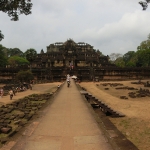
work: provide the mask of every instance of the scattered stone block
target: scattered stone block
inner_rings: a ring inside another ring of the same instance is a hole
[[[2,137],[1,139],[0,137],[0,142],[3,144],[7,142],[9,138],[7,137]]]
[[[0,130],[2,133],[7,134],[10,132],[11,132],[12,128],[8,127],[2,127]]]
[[[128,97],[124,96],[120,96],[120,99],[128,99]]]

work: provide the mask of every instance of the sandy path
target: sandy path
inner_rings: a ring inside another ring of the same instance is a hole
[[[32,90],[27,90],[23,92],[16,93],[16,94],[11,101],[9,95],[5,96],[4,95],[1,99],[0,97],[0,105],[7,104],[19,99],[29,95],[34,94],[49,92],[54,92],[57,88],[57,86],[63,84],[59,82],[55,82],[53,83],[37,84],[33,85],[33,86]]]

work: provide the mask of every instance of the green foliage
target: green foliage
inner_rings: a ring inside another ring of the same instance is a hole
[[[131,59],[132,58],[134,57],[135,53],[134,51],[129,51],[123,55],[123,59],[125,63],[128,63]]]
[[[32,6],[31,0],[1,0],[0,3],[0,11],[1,11],[8,14],[9,17],[12,17],[11,20],[16,21],[20,18],[18,17],[21,13],[22,14],[28,15],[31,14],[31,10]]]
[[[8,64],[13,67],[24,65],[28,65],[29,63],[29,61],[22,57],[17,56],[13,56],[8,59]]]
[[[31,14],[32,5],[34,5],[31,2],[31,0],[0,0],[0,11],[1,11],[8,14],[9,17],[13,17],[11,19],[12,21],[16,21],[19,20],[19,15],[22,14],[28,15]],[[0,30],[0,42],[4,37],[4,36],[1,32]]]
[[[109,56],[111,62],[114,63],[116,59],[122,57],[122,54],[118,53],[111,53]]]
[[[146,41],[142,41],[140,45],[139,47],[138,45],[137,51],[136,55],[137,53],[137,66],[141,66],[145,67],[150,66],[150,35],[149,33],[148,38]]]
[[[32,67],[32,65],[33,59],[34,61],[37,56],[37,53],[35,49],[31,48],[29,49],[24,53],[26,58],[30,63],[30,71]]]
[[[120,58],[117,58],[114,62],[115,65],[119,67],[125,67],[125,63],[123,59],[123,57],[118,57]]]
[[[142,50],[138,50],[137,53],[138,59],[137,63],[140,67],[141,66],[145,67],[150,66],[150,49],[146,49]]]
[[[126,66],[129,67],[136,67],[136,64],[134,62],[130,61],[126,63]]]
[[[4,52],[5,46],[4,48],[1,44],[0,47],[0,67],[5,67],[7,64],[7,59]]]
[[[147,38],[148,38],[149,41],[150,39],[150,35],[149,33]]]
[[[129,51],[122,56],[124,57],[120,57],[116,59],[116,56],[118,56],[114,53],[113,52],[110,56],[111,60],[115,60],[113,62],[116,66],[123,67],[149,67],[150,65],[150,33],[148,36],[148,40],[144,41],[141,42],[140,46],[137,47],[137,51],[136,52],[134,51]]]
[[[4,36],[1,32],[1,29],[0,32],[0,42],[3,38],[4,40]]]
[[[32,63],[32,61],[36,58],[37,54],[36,50],[32,48],[28,49],[25,53],[25,56],[27,60],[31,63]]]
[[[17,79],[22,82],[29,82],[29,81],[34,79],[34,77],[31,71],[27,70],[29,71],[19,71],[16,76]]]
[[[24,57],[24,53],[18,48],[11,48],[7,50],[7,53],[8,57],[15,56]]]

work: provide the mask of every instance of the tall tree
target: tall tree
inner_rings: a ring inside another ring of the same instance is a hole
[[[1,11],[8,14],[9,17],[12,17],[11,20],[16,21],[19,19],[19,15],[22,14],[28,15],[31,14],[31,10],[32,6],[31,0],[1,0],[0,3],[0,11]]]
[[[136,52],[138,60],[137,62],[137,66],[150,66],[150,35],[149,33],[148,38],[147,40],[141,42],[140,46],[137,47],[137,52]]]
[[[141,66],[145,67],[150,66],[150,49],[146,49],[142,50],[138,50],[137,53],[138,61],[137,62],[137,66]]]
[[[8,49],[8,57],[15,56],[23,57],[24,55],[24,53],[18,48],[12,48]]]
[[[19,15],[22,14],[28,15],[31,14],[32,5],[34,5],[31,2],[31,0],[0,0],[0,11],[1,11],[8,14],[9,17],[11,17],[11,20],[15,21],[19,20]],[[4,36],[1,32],[0,30],[0,42],[4,37]]]
[[[12,67],[20,66],[24,65],[28,65],[29,63],[29,61],[22,57],[16,56],[12,56],[8,58],[8,64]]]
[[[0,32],[0,42],[3,38],[4,40],[4,36],[1,32],[1,29]]]
[[[22,82],[31,82],[29,81],[34,79],[34,77],[31,71],[27,70],[29,71],[20,71],[18,72],[16,77],[18,77],[16,78]]]
[[[118,53],[111,53],[109,56],[111,62],[114,63],[117,58],[122,57],[122,54]]]
[[[29,49],[24,53],[26,58],[30,63],[30,68],[31,70],[33,59],[34,61],[37,55],[37,51],[35,49],[31,48]]]
[[[147,38],[148,38],[149,41],[150,39],[150,35],[149,33]]]
[[[134,51],[129,51],[123,55],[123,59],[126,64],[130,61],[132,61],[130,60],[134,57],[135,53]]]
[[[7,57],[5,55],[4,50],[6,48],[1,45],[0,46],[0,67],[5,67],[7,63]]]
[[[125,63],[123,59],[123,57],[120,57],[116,59],[114,63],[115,63],[116,66],[121,67],[125,67]]]

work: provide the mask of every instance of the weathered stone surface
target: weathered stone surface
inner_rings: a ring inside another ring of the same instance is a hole
[[[10,132],[11,132],[12,128],[8,127],[2,127],[0,130],[2,133],[7,134]]]
[[[11,121],[7,119],[8,120],[4,120],[4,123],[10,124],[11,122]]]
[[[2,137],[4,138],[0,138],[0,142],[3,144],[8,141],[9,138],[7,137]]]

